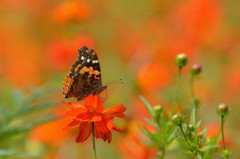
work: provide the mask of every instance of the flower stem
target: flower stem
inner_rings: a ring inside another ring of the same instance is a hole
[[[194,97],[194,87],[193,83],[194,77],[195,76],[191,75],[190,84],[191,92],[191,96],[193,100]]]
[[[165,153],[165,148],[161,149],[160,159],[164,159]]]
[[[224,151],[226,148],[224,136],[224,128],[223,130],[224,122],[224,116],[222,114],[221,119],[221,124],[222,138]]]
[[[186,142],[188,143],[187,139],[183,130],[182,125],[179,125],[179,126],[184,137]]]
[[[198,118],[198,116],[197,116],[198,114],[196,114],[197,109],[198,105],[195,100],[196,100],[194,93],[194,83],[193,85],[194,77],[196,76],[192,75],[191,74],[190,84],[191,94],[191,98],[193,105],[194,109],[193,107],[194,111],[193,109],[195,116],[195,120],[194,118],[195,122],[197,117]]]
[[[95,142],[94,129],[94,122],[92,122],[92,137],[93,147],[94,159],[97,159],[96,152]]]
[[[173,112],[176,112],[177,111],[178,101],[178,97],[180,86],[181,77],[181,73],[182,67],[179,67],[178,72],[177,86],[176,89],[174,103],[174,107]]]

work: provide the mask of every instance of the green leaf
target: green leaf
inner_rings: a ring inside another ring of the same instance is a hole
[[[208,128],[206,128],[198,135],[202,135],[203,137],[201,138],[205,138],[206,136],[206,135]]]
[[[226,150],[221,150],[220,152],[221,156],[227,159],[229,158],[230,155],[231,157],[232,152],[228,149],[224,149]]]
[[[16,116],[20,116],[32,113],[38,111],[48,108],[54,105],[52,102],[50,102],[46,101],[48,102],[44,102],[34,106],[35,105],[26,105],[18,112],[17,112]]]
[[[204,151],[216,148],[220,147],[217,145],[208,145],[208,146],[201,148],[200,151]]]
[[[168,128],[168,127],[165,114],[162,114],[161,120],[162,132],[163,130],[164,141],[167,141],[168,133],[167,134]]]
[[[202,155],[200,154],[196,155],[198,156],[198,159],[202,159]]]
[[[25,133],[31,130],[35,127],[39,125],[50,121],[54,119],[54,117],[52,116],[46,116],[48,117],[44,117],[40,119],[30,122],[29,123],[24,125],[25,126],[21,126],[12,128],[7,128],[3,129],[0,135],[0,141],[2,141],[6,139],[8,140],[11,137],[18,135],[22,133]]]
[[[0,157],[3,156],[1,157],[6,156],[16,156],[21,157],[34,158],[38,158],[41,156],[37,156],[29,154],[25,152],[17,152],[12,150],[0,149]]]
[[[195,125],[195,114],[196,110],[194,105],[191,113],[191,119],[190,123],[193,125]]]
[[[175,136],[177,129],[178,131],[178,127],[176,127],[169,136],[167,142],[168,140],[168,144],[170,144],[174,139],[176,135]]]
[[[148,123],[150,125],[155,127],[156,128],[159,126],[151,120],[146,118],[144,118],[144,121]]]
[[[144,97],[140,95],[139,97],[140,97],[144,104],[146,108],[150,114],[153,119],[155,115],[155,113],[152,107],[151,106]]]
[[[195,131],[194,131],[197,136],[197,132],[201,123],[201,120],[196,124]]]
[[[16,91],[12,91],[12,96],[14,103],[14,107],[19,107],[23,102],[23,93],[21,91],[15,90]]]
[[[196,125],[197,130],[198,129],[201,123],[201,119]]]
[[[140,131],[148,137],[151,138],[151,134],[152,135],[144,126],[143,129],[139,128],[138,127],[139,131]]]
[[[152,135],[152,140],[160,146],[162,145],[161,142],[161,138],[162,138],[161,134],[152,134],[151,137]]]

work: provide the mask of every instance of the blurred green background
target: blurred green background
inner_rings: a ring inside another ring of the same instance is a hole
[[[196,91],[196,96],[200,99],[201,105],[199,116],[202,120],[203,125],[209,127],[209,136],[218,132],[220,119],[216,112],[216,107],[223,102],[229,105],[231,113],[225,125],[227,145],[233,150],[232,158],[240,158],[239,148],[240,144],[240,118],[239,114],[240,78],[240,1],[232,0],[175,0],[171,1],[145,0],[104,0],[100,1],[90,0],[0,0],[0,69],[1,91],[0,102],[0,157],[5,158],[32,158],[37,157],[47,159],[79,159],[92,158],[90,138],[84,144],[76,144],[75,139],[78,130],[61,131],[68,122],[60,120],[67,108],[60,101],[74,101],[74,99],[64,99],[62,93],[62,86],[63,80],[77,57],[77,51],[83,44],[97,52],[101,66],[103,83],[114,81],[123,78],[127,84],[112,84],[108,89],[106,107],[122,104],[127,107],[127,119],[116,119],[115,125],[123,129],[124,133],[113,133],[113,141],[109,144],[97,139],[97,151],[99,158],[110,159],[114,158],[125,159],[131,158],[148,159],[153,158],[154,146],[137,129],[137,125],[142,122],[143,118],[149,116],[138,96],[141,93],[152,105],[161,104],[167,109],[171,108],[176,83],[177,69],[174,63],[175,56],[179,53],[185,52],[189,58],[189,64],[183,71],[180,103],[185,112],[189,112],[190,108],[189,69],[193,63],[200,63],[203,69],[202,73],[195,83]],[[173,143],[167,153],[165,158],[190,158],[177,143]],[[136,142],[136,137],[141,143]]]

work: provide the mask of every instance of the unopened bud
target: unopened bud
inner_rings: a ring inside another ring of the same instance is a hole
[[[219,105],[217,109],[217,113],[222,116],[226,115],[228,113],[229,109],[227,105],[223,103]]]
[[[184,122],[185,118],[180,114],[176,114],[172,116],[171,120],[175,125],[179,126]]]
[[[158,106],[154,106],[153,109],[155,113],[157,116],[160,115],[160,114],[163,109],[161,105],[156,105]]]
[[[193,64],[191,68],[191,74],[193,75],[197,75],[201,73],[202,68],[200,64]]]
[[[195,97],[194,96],[191,100],[191,103],[197,106],[199,105],[199,99]]]
[[[183,53],[179,54],[176,56],[175,63],[178,67],[182,67],[187,65],[188,59],[187,55]]]
[[[189,131],[194,131],[195,128],[194,125],[190,124],[188,125],[187,126]]]

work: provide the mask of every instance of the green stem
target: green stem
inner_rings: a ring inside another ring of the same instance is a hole
[[[165,149],[163,149],[165,148],[161,149],[160,159],[164,159],[165,153]]]
[[[162,132],[163,136],[165,135],[163,134],[164,132],[162,129],[159,117],[155,120],[158,126],[157,128],[158,134],[161,134]],[[165,147],[159,147],[159,150],[160,154],[159,155],[160,159],[164,159],[165,153]],[[161,142],[164,143],[163,145],[165,145],[165,143],[164,137],[163,139],[162,137],[163,141],[162,139]]]
[[[198,114],[196,113],[197,111],[198,104],[196,102],[197,98],[195,97],[194,90],[194,83],[193,85],[194,77],[196,76],[192,75],[191,74],[190,84],[191,94],[191,98],[194,109],[195,119],[194,118],[195,122],[197,118],[198,120]]]
[[[96,152],[95,142],[94,129],[94,122],[92,122],[92,137],[93,147],[94,159],[97,159]]]
[[[224,137],[224,128],[223,130],[224,122],[224,116],[222,114],[221,119],[221,124],[222,138],[224,151],[226,148]]]
[[[179,126],[184,137],[186,142],[188,143],[187,139],[183,130],[182,125],[179,125]]]
[[[194,113],[195,118],[194,121],[196,121],[196,113],[197,105],[195,100],[194,91],[194,84],[193,86],[194,75],[191,75],[190,84],[191,91],[191,95],[193,106],[194,111],[193,109]]]
[[[178,103],[178,97],[180,86],[181,77],[181,73],[182,67],[179,67],[178,72],[177,86],[176,89],[174,103],[174,107],[173,112],[176,112],[177,111]]]
[[[190,84],[191,91],[191,95],[192,99],[195,97],[194,94],[194,87],[193,83],[194,77],[195,76],[191,75]]]

